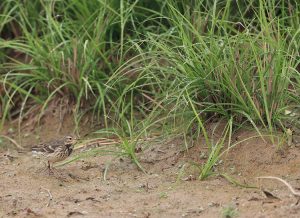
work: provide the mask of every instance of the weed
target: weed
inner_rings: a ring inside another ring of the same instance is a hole
[[[165,192],[161,192],[159,195],[160,200],[161,199],[164,199],[168,197],[168,194]]]
[[[226,206],[228,207],[224,207],[222,210],[222,217],[227,218],[232,218],[238,216],[238,213],[236,208],[232,206]]]

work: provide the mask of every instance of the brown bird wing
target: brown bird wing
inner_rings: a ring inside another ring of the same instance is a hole
[[[43,153],[53,153],[59,146],[63,145],[63,142],[60,140],[54,140],[56,141],[52,141],[47,143],[41,143],[32,147],[32,152]]]

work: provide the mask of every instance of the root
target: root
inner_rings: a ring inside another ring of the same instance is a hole
[[[0,137],[4,138],[8,140],[12,143],[19,149],[25,150],[24,149],[24,147],[23,147],[19,144],[13,139],[9,137],[4,135],[0,135]]]
[[[300,192],[296,191],[289,183],[282,179],[278,177],[270,176],[266,176],[262,177],[257,177],[257,179],[272,179],[277,180],[281,182],[288,187],[288,188],[293,195],[298,198],[299,201],[300,197]]]
[[[49,198],[48,202],[46,206],[47,207],[49,207],[50,203],[53,199],[53,197],[49,189],[48,189],[41,187],[41,189],[42,189],[46,191],[47,191]]]

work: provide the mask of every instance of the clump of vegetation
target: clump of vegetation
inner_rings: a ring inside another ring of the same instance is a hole
[[[296,0],[286,1],[265,0],[253,1],[181,1],[173,0],[137,1],[121,0],[79,1],[75,0],[61,1],[23,1],[5,0],[0,6],[0,104],[1,128],[5,120],[16,119],[22,120],[24,114],[39,111],[41,117],[50,103],[72,107],[77,124],[83,115],[88,113],[97,119],[104,118],[105,128],[122,129],[123,146],[130,157],[138,163],[126,137],[132,138],[134,132],[144,128],[143,134],[150,130],[154,123],[160,124],[162,133],[166,128],[170,132],[187,132],[188,127],[196,126],[196,131],[204,135],[211,152],[210,158],[200,177],[204,178],[208,175],[224,144],[223,138],[217,146],[210,144],[204,125],[212,119],[223,119],[229,123],[224,137],[231,137],[233,131],[250,124],[260,133],[261,129],[265,129],[272,135],[277,131],[284,131],[292,125],[291,121],[299,120],[300,114],[294,112],[299,110],[300,100],[299,45],[300,5]],[[294,113],[292,118],[288,115]],[[183,128],[178,127],[179,122]]]
[[[226,218],[230,218],[237,217],[238,215],[237,209],[234,207],[230,205],[228,206],[223,208],[222,213],[222,217]]]

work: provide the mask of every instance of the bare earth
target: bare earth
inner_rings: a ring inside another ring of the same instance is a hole
[[[178,139],[166,143],[159,143],[138,154],[142,164],[148,173],[143,173],[127,159],[114,159],[108,156],[98,156],[76,161],[58,168],[54,175],[49,175],[39,169],[44,167],[42,163],[26,154],[17,154],[11,150],[10,155],[14,157],[10,160],[6,155],[7,151],[3,148],[0,154],[0,217],[159,217],[222,217],[223,211],[230,207],[236,209],[238,217],[300,217],[300,204],[283,183],[271,180],[261,180],[261,187],[274,194],[268,198],[260,189],[242,188],[234,185],[222,177],[213,176],[203,181],[196,180],[199,172],[190,162],[204,163],[200,153],[206,151],[201,140],[192,148],[184,152],[180,152],[183,141]],[[278,152],[273,144],[264,142],[259,138],[253,138],[235,147],[223,158],[223,162],[216,167],[216,171],[225,172],[233,178],[243,184],[258,185],[256,176],[277,176],[283,178],[291,184],[295,189],[300,188],[300,149],[293,147],[288,149],[283,153]],[[238,134],[237,141],[249,137],[249,133],[243,132]],[[105,180],[104,173],[106,165],[111,161]],[[35,141],[34,137],[29,136],[29,141]]]

